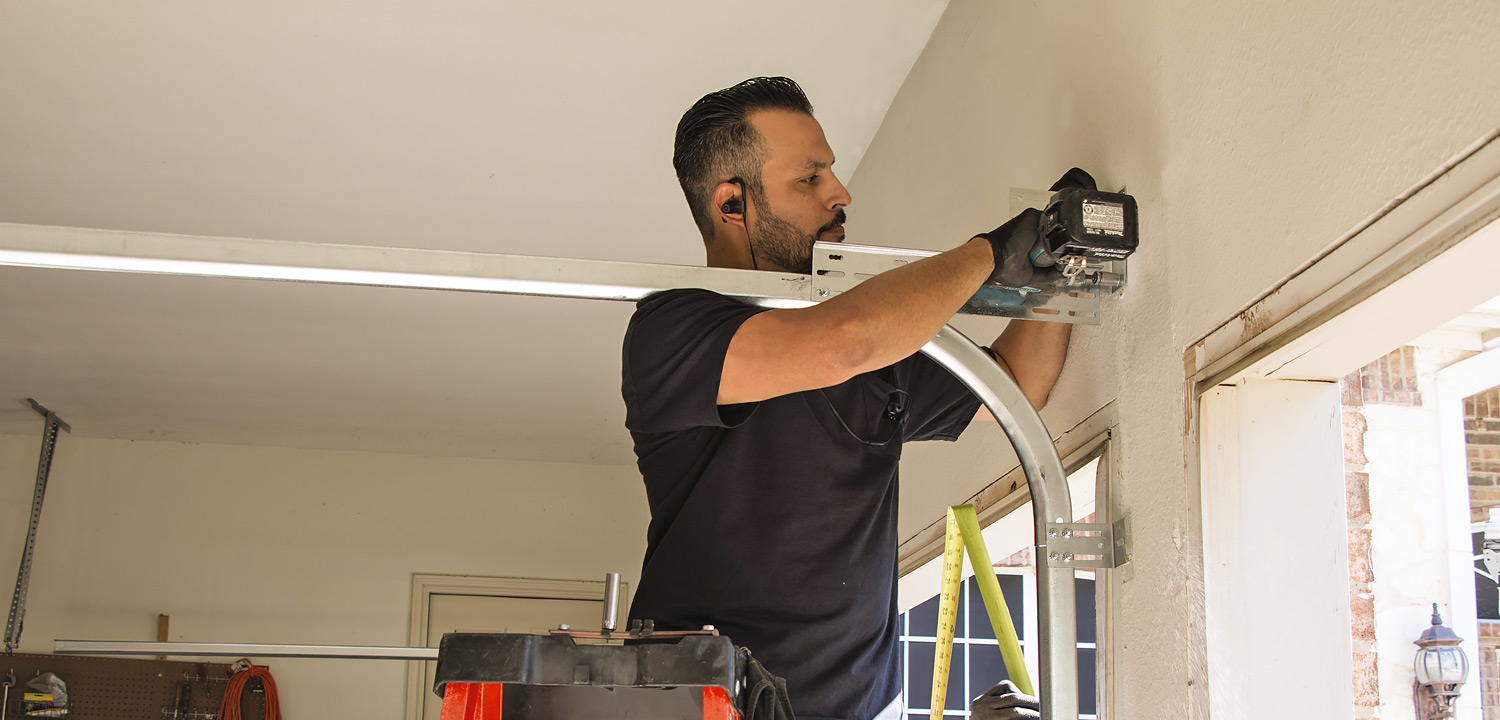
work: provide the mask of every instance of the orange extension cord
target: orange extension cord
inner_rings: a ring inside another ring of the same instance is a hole
[[[244,689],[251,679],[259,680],[263,688],[265,703],[264,720],[281,720],[276,685],[268,669],[250,664],[248,668],[233,675],[228,682],[220,709],[219,720],[242,720],[241,700]]]

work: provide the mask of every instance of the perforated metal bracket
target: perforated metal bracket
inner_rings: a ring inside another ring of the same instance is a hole
[[[1063,291],[1043,291],[985,285],[960,309],[958,313],[1091,325],[1099,324],[1100,294],[1117,291],[1124,275],[1093,272]],[[819,303],[847,290],[873,276],[939,253],[929,251],[838,243],[819,242],[814,245],[811,299]]]
[[[1125,564],[1129,559],[1125,520],[1121,519],[1112,524],[1094,523],[1048,523],[1046,527],[1047,545],[1040,548],[1040,554],[1048,567],[1112,569]]]
[[[11,653],[18,646],[24,623],[25,609],[39,521],[56,444],[60,432],[71,432],[71,426],[34,399],[28,397],[27,401],[36,412],[44,416],[45,420],[37,475],[30,515],[30,520],[4,634],[4,652]]]

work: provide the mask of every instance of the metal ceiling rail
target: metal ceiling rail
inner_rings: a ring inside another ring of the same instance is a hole
[[[11,224],[0,224],[0,265],[47,268],[377,286],[632,301],[661,290],[685,287],[706,288],[762,306],[795,307],[813,304],[810,276],[698,267],[396,248],[201,237]],[[1044,720],[1074,720],[1078,717],[1076,631],[1073,567],[1047,560],[1047,525],[1072,523],[1072,504],[1062,463],[1042,421],[1017,384],[968,338],[949,325],[921,350],[968,386],[993,414],[1015,448],[1032,495],[1038,563],[1039,692]],[[279,656],[376,657],[383,651],[426,649],[341,647],[337,650],[367,654],[330,654],[309,646],[286,646],[58,641],[57,651],[111,654],[211,654],[250,655],[278,648],[303,648],[307,651]]]

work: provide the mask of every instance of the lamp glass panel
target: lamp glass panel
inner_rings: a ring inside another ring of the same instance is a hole
[[[1414,661],[1414,669],[1417,682],[1423,685],[1431,685],[1439,676],[1435,650],[1430,648],[1422,648],[1416,654]]]
[[[1440,652],[1442,657],[1442,682],[1450,684],[1460,684],[1466,681],[1468,666],[1466,657],[1460,648],[1455,646],[1442,648]]]

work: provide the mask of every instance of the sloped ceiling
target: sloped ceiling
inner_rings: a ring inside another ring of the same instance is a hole
[[[685,264],[701,264],[703,254],[670,168],[672,133],[679,114],[701,94],[757,74],[786,74],[802,82],[849,178],[947,4],[941,0],[753,3],[447,2],[55,3],[27,0],[0,5],[0,222]],[[396,290],[0,268],[0,433],[33,433],[41,426],[23,399],[33,396],[63,415],[79,435],[600,463],[632,463],[619,395],[618,347],[631,308],[625,304]],[[850,210],[851,239],[860,233],[858,199]]]

